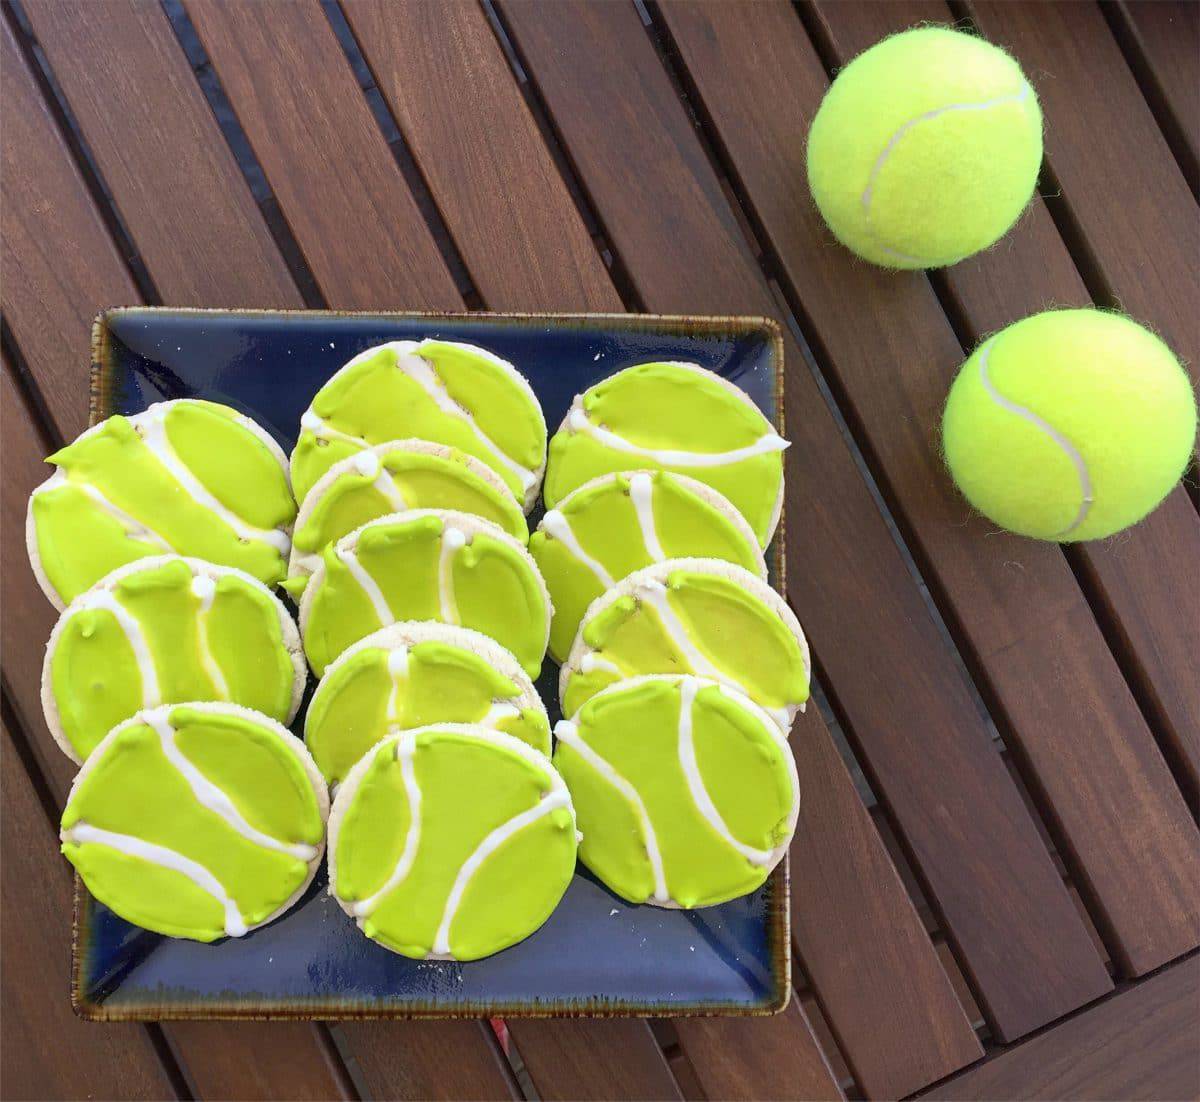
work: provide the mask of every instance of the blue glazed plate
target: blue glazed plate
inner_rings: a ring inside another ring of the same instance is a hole
[[[478,962],[412,961],[368,941],[328,894],[324,867],[299,903],[278,920],[245,936],[208,945],[163,937],[130,925],[93,899],[77,878],[72,1000],[81,1016],[99,1020],[239,1017],[274,1018],[764,1014],[783,1009],[790,989],[787,860],[756,893],[723,905],[691,912],[629,905],[580,868],[558,909],[538,932],[515,947]],[[384,341],[433,337],[478,344],[513,362],[530,379],[553,433],[575,394],[627,365],[654,360],[691,361],[713,369],[743,388],[782,432],[782,341],[774,322],[757,318],[693,318],[634,315],[589,316],[354,314],[129,308],[100,315],[93,332],[92,422],[116,413],[133,414],[160,400],[194,396],[231,405],[267,428],[288,452],[295,443],[299,419],[320,386],[355,353]],[[556,670],[548,660],[538,686],[556,722]],[[783,525],[768,554],[772,584],[782,587]]]

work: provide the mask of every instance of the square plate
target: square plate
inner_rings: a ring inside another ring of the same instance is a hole
[[[476,962],[416,961],[391,953],[364,937],[328,893],[324,866],[301,900],[278,920],[245,936],[209,945],[164,937],[130,925],[94,900],[76,879],[73,998],[80,1015],[100,1020],[238,1017],[298,1018],[742,1014],[769,1014],[784,1007],[790,987],[788,873],[786,859],[757,892],[723,905],[692,911],[629,905],[580,869],[555,913],[534,936],[492,957]],[[642,316],[357,314],[130,308],[112,310],[98,317],[93,334],[92,422],[116,413],[133,414],[163,399],[198,397],[231,405],[265,426],[288,452],[294,445],[300,417],[321,385],[354,354],[384,341],[433,337],[479,344],[516,364],[531,382],[553,433],[577,393],[625,366],[656,359],[698,362],[739,384],[782,432],[782,341],[775,323],[761,318],[695,318]],[[548,660],[537,686],[556,722],[556,669]],[[772,582],[782,589],[783,524],[767,554]]]

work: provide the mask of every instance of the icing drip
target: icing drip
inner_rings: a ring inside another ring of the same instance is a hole
[[[364,568],[352,550],[336,548],[335,553],[338,559],[346,568],[368,598],[373,607],[381,626],[388,626],[395,622],[394,618],[385,596],[376,581]]]
[[[657,838],[644,802],[635,787],[592,748],[579,734],[577,725],[567,720],[562,720],[555,726],[554,733],[559,742],[571,747],[597,772],[624,796],[633,808],[643,832],[645,846],[650,864],[655,886],[653,899],[660,903],[670,902],[661,855],[658,847]]]
[[[724,841],[755,865],[768,865],[774,860],[773,851],[758,849],[739,842],[732,834],[708,792],[698,766],[693,737],[693,713],[695,697],[700,685],[694,677],[684,677],[680,684],[680,709],[678,731],[678,751],[680,763],[687,780],[689,791],[697,808],[709,824]]]
[[[370,915],[388,894],[398,886],[408,875],[415,861],[421,835],[421,792],[415,775],[414,758],[416,747],[416,733],[409,733],[399,736],[395,748],[396,759],[400,765],[410,817],[404,848],[395,866],[384,883],[373,895],[353,905],[353,913],[360,921]]]
[[[290,538],[286,532],[275,529],[259,529],[247,523],[210,493],[181,460],[171,446],[165,428],[166,410],[153,406],[134,422],[145,445],[174,478],[184,491],[198,503],[215,514],[242,539],[263,541],[286,556],[290,547]]]
[[[67,843],[102,845],[125,854],[182,874],[215,899],[223,906],[225,914],[224,930],[228,936],[241,937],[247,932],[247,926],[236,903],[212,873],[202,865],[173,850],[135,837],[98,828],[82,822],[78,822],[62,834],[62,840]]]
[[[227,682],[211,650],[208,635],[208,616],[216,594],[216,582],[206,575],[197,575],[192,578],[191,587],[192,593],[197,597],[200,603],[197,616],[198,645],[201,663],[213,686],[218,699],[228,701],[231,697]]]
[[[468,544],[468,537],[460,530],[449,526],[443,532],[440,549],[438,574],[440,615],[443,622],[452,625],[460,625],[460,620],[455,595],[453,573],[453,560],[456,553]]]
[[[236,832],[260,847],[287,854],[305,862],[311,862],[317,855],[317,848],[303,843],[286,843],[260,831],[246,821],[226,793],[211,781],[179,750],[175,740],[176,732],[166,717],[166,708],[142,716],[146,723],[154,729],[159,736],[164,755],[188,783],[199,803],[220,817]]]
[[[471,879],[487,858],[518,832],[556,809],[570,806],[570,798],[565,788],[560,788],[543,797],[535,806],[513,817],[490,832],[461,866],[448,896],[441,920],[434,939],[431,956],[450,957],[449,932],[463,895]]]
[[[652,507],[653,483],[651,477],[644,473],[637,473],[630,478],[630,498],[632,502],[647,553],[654,562],[661,562],[668,557],[664,552],[657,534]]]
[[[553,509],[546,512],[540,526],[546,534],[559,541],[567,550],[592,571],[605,589],[611,588],[615,583],[611,575],[601,563],[587,553],[577,539],[566,518],[559,510]]]
[[[590,435],[601,443],[616,450],[644,457],[667,467],[716,467],[730,465],[760,455],[784,451],[790,444],[772,430],[766,433],[751,445],[723,452],[706,453],[669,449],[651,449],[634,444],[618,435],[589,421],[584,410],[577,405],[569,414],[568,425],[572,431]]]
[[[140,624],[116,599],[108,590],[98,588],[86,593],[79,601],[80,609],[103,609],[113,615],[132,648],[142,684],[143,707],[154,708],[162,702],[155,663],[146,638]]]

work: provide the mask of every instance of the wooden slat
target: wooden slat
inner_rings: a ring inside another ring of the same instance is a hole
[[[1130,314],[1157,330],[1200,380],[1200,311],[1196,310],[1195,289],[1200,280],[1200,226],[1194,199],[1100,11],[1094,4],[975,3],[969,7],[982,32],[1013,52],[1037,86],[1046,121],[1046,158],[1106,287]]]
[[[1184,0],[1163,0],[1153,3],[1118,0],[1108,12],[1124,41],[1126,55],[1194,194],[1200,191],[1200,5]]]
[[[1123,970],[1139,975],[1180,954],[1200,940],[1200,927],[1181,887],[1200,859],[1199,841],[1186,808],[1154,754],[1131,701],[1125,694],[1114,695],[1097,722],[1084,694],[1104,701],[1103,688],[1119,684],[1090,628],[1074,642],[1077,658],[1072,663],[1056,638],[1050,652],[1063,660],[1051,665],[1046,652],[1028,639],[991,659],[1007,673],[1006,683],[992,677],[993,688],[1018,704],[1001,702],[1080,870],[1080,883],[1104,916]],[[1195,676],[1195,655],[1200,652],[1200,589],[1193,580],[1200,557],[1200,521],[1180,487],[1150,519],[1115,540],[1080,545],[1071,551],[1096,598],[1097,610],[1189,793],[1195,793],[1200,762],[1200,678]],[[1038,198],[1003,245],[940,274],[975,340],[1039,309],[1090,302],[1086,289],[1042,201]],[[840,60],[845,60],[887,35],[922,21],[950,19],[947,8],[923,0],[885,5],[821,5],[822,23]],[[1039,697],[1028,689],[1034,685],[1049,686],[1041,714],[1033,712]],[[1030,592],[1031,577],[1022,577],[1025,601],[1047,599]],[[1082,730],[1064,686],[1086,715]],[[1052,733],[1045,741],[1024,736],[1029,730]],[[1029,576],[1031,558],[1018,559]]]
[[[1132,986],[1088,1010],[946,1082],[923,1097],[961,1101],[980,1099],[1111,1099],[1134,1100],[1193,1099],[1200,1096],[1200,1049],[1195,1042],[1200,1034],[1200,958],[1192,957]]]
[[[643,1035],[650,1031],[644,1021],[635,1019],[560,1020],[508,1020],[509,1034],[530,1073],[540,1096],[546,1099],[677,1099],[682,1097],[661,1050],[644,1045]]]
[[[943,643],[851,461],[795,344],[789,345],[789,595],[805,624],[831,692],[872,772],[872,781],[910,847],[999,1032],[1016,1036],[1104,992],[1110,983],[1029,820]],[[633,9],[615,5],[558,4],[554,20],[540,17],[537,5],[505,4],[503,10],[626,271],[649,308],[701,312],[774,312],[774,305],[703,150]],[[875,339],[854,350],[855,367],[868,370],[880,391],[889,385],[895,348]],[[758,98],[776,105],[799,75],[768,63],[765,72],[790,74],[784,86],[775,80]],[[792,135],[786,176],[800,180],[795,152],[803,147],[802,133]],[[856,324],[865,332],[872,321],[871,307],[858,304]],[[808,197],[789,208],[789,216],[802,222]],[[741,88],[750,75],[739,69],[728,82]],[[901,349],[914,368],[924,362],[910,347]],[[838,293],[853,303],[856,286],[851,280]],[[762,5],[729,8],[746,19]]]
[[[102,305],[137,302],[136,294],[9,31],[7,21],[0,19],[6,116],[2,132],[4,199],[3,305],[6,319],[60,434],[70,437],[85,427],[90,319]],[[64,800],[73,771],[41,720],[38,695],[42,646],[53,618],[23,559],[23,493],[42,476],[36,459],[46,444],[35,436],[28,419],[8,420],[20,404],[8,401],[6,396],[4,518],[4,677],[58,801]],[[262,1097],[346,1097],[349,1091],[324,1029],[302,1023],[246,1023],[215,1023],[202,1032],[163,1027],[192,1078],[214,1097],[252,1097],[237,1069],[255,1065]],[[120,41],[111,52],[102,38],[76,62],[97,67],[103,62],[114,65],[114,79],[101,84],[126,97],[133,92],[120,78]],[[66,985],[43,988],[46,998],[67,1000]],[[119,6],[110,3],[104,9],[115,14]],[[138,10],[162,14],[156,6]],[[239,268],[226,272],[244,278]]]
[[[452,233],[482,297],[495,309],[541,312],[560,302],[573,311],[621,311],[622,305],[606,277],[597,272],[598,259],[592,241],[572,205],[553,160],[545,154],[536,123],[516,89],[509,67],[479,5],[471,0],[451,0],[437,4],[396,4],[371,0],[346,3],[345,12],[379,85]],[[466,143],[460,139],[467,126],[473,135],[491,134],[492,140]],[[537,249],[496,248],[500,241],[537,243]],[[560,215],[551,234],[550,212]]]
[[[72,911],[72,878],[58,850],[56,832],[38,801],[6,725],[0,733],[0,815],[4,875],[0,885],[0,906],[3,910],[0,947],[4,962],[0,1001],[5,1036],[0,1051],[0,1097],[7,1099],[58,1098],[162,1099],[178,1096],[145,1028],[128,1023],[99,1029],[74,1017],[67,994],[70,982],[70,918]]]
[[[709,1097],[719,1099],[844,1099],[796,996],[782,1013],[770,1019],[734,1019],[692,1018],[675,1023],[681,1044]]]
[[[375,1099],[445,1099],[502,1100],[522,1098],[509,1067],[489,1036],[490,1028],[484,1021],[408,1022],[398,1024],[370,1021],[342,1023],[338,1028],[354,1054],[368,1096]],[[461,1058],[463,1051],[491,1051],[492,1062]]]
[[[187,8],[322,292],[330,302],[346,308],[463,309],[463,302],[374,120],[324,14],[315,0],[249,6],[196,0]],[[626,1052],[608,1051],[600,1041],[609,1034],[601,1029],[587,1050],[598,1056],[593,1071],[598,1090],[604,1091],[606,1078],[620,1075],[626,1060],[661,1061],[661,1053],[645,1023],[632,1021],[625,1032]],[[493,1065],[493,1052],[481,1042],[461,1051],[459,1060],[475,1062],[482,1077]],[[321,72],[321,98],[301,94],[296,74]],[[591,1037],[592,1024],[578,1023],[579,1036]],[[525,1035],[536,1035],[544,1026],[530,1022]],[[405,1028],[380,1026],[373,1036]],[[372,1057],[354,1053],[361,1063]]]
[[[948,620],[957,630],[1013,749],[1029,764],[1029,782],[1045,794],[1046,813],[1064,836],[1077,870],[1133,971],[1145,971],[1188,950],[1200,940],[1200,928],[1183,890],[1200,857],[1200,835],[1064,558],[1055,546],[991,532],[984,522],[962,523],[968,511],[944,473],[937,438],[946,389],[964,355],[924,275],[888,273],[857,261],[831,240],[810,200],[803,177],[792,172],[788,149],[802,148],[803,134],[828,84],[823,67],[789,4],[756,4],[739,16],[721,5],[666,5],[666,17],[755,212],[764,226],[875,461],[878,475],[905,521]],[[873,20],[914,21],[922,6],[875,8],[833,4],[820,10],[836,44],[839,30]],[[977,976],[984,1004],[1005,1037],[1018,1034],[988,1006],[988,986]],[[787,88],[768,98],[773,73],[791,73]]]
[[[23,6],[116,204],[126,222],[140,226],[136,244],[163,299],[174,305],[262,306],[299,303],[295,287],[248,188],[159,5],[151,3],[93,3],[88,0],[32,0]],[[120,64],[104,51],[111,42],[120,42]],[[165,131],[173,136],[169,151],[154,139]],[[231,287],[226,274],[231,268],[240,274],[239,286]]]
[[[596,252],[561,245],[583,237],[580,221],[482,11],[473,3],[397,6],[359,1],[346,9],[384,95],[425,172],[434,197],[490,308],[517,309],[535,304],[544,309],[621,309],[620,301]],[[797,844],[793,850],[793,883],[799,887],[794,920],[804,962],[858,1060],[860,1078],[882,1094],[915,1089],[978,1055],[978,1044],[968,1031],[901,886],[815,708],[793,740],[805,786]],[[492,194],[494,177],[516,179],[521,165],[538,192],[520,221],[491,223],[479,216],[480,199],[464,200],[461,192]],[[444,32],[457,44],[452,54],[405,51],[405,42],[424,41]],[[763,1063],[747,1070],[744,1090],[768,1094],[775,1073]],[[681,1047],[700,1071],[709,1066],[710,1054],[693,1052],[693,1031],[680,1028]],[[711,1023],[708,1038],[730,1030],[732,1047],[740,1044],[740,1023]],[[457,108],[451,117],[439,106],[447,88],[455,89]],[[842,856],[837,862],[820,860],[824,845]],[[721,1086],[704,1083],[710,1094],[720,1096]],[[535,271],[525,262],[524,257],[538,257]],[[430,167],[448,160],[452,171]],[[844,951],[847,942],[859,947],[851,956]]]

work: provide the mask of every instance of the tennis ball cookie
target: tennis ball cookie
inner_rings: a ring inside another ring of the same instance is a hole
[[[412,438],[430,440],[472,455],[495,471],[527,512],[535,503],[545,464],[547,430],[540,405],[530,385],[512,364],[484,349],[467,344],[428,339],[391,342],[368,349],[353,358],[320,389],[301,419],[301,433],[291,458],[293,486],[297,500],[302,502],[321,475],[337,462],[372,445]]]
[[[116,570],[72,601],[57,622],[47,645],[42,676],[42,703],[48,727],[61,748],[76,762],[83,762],[111,729],[140,710],[171,702],[230,701],[289,724],[299,708],[306,672],[298,631],[288,612],[265,585],[241,571],[172,555],[135,561]]]
[[[381,629],[349,647],[327,668],[309,704],[305,724],[305,742],[329,784],[341,784],[355,763],[384,737],[397,731],[443,723],[471,723],[515,737],[548,755],[552,746],[546,710],[527,674],[512,655],[492,639],[470,629],[432,622],[403,622]]]
[[[537,677],[545,653],[552,608],[544,582],[532,558],[522,543],[484,519],[455,511],[426,509],[394,514],[369,522],[326,548],[300,603],[300,627],[306,655],[318,678],[347,647],[375,631],[399,621],[426,620],[474,629],[507,647],[530,677]]]
[[[570,720],[557,724],[554,763],[570,790],[582,835],[579,859],[614,892],[632,902],[667,907],[697,908],[718,904],[756,890],[782,858],[797,826],[799,788],[795,765],[782,730],[744,695],[714,682],[687,676],[633,678],[598,693]]]
[[[186,399],[159,403],[134,416],[112,416],[47,458],[58,470],[31,494],[27,516],[27,544],[36,577],[50,601],[59,609],[116,568],[138,559],[174,553],[237,568],[270,585],[283,580],[296,508],[289,486],[286,457],[263,428],[230,408],[210,402]]]
[[[802,629],[785,601],[756,575],[730,563],[708,559],[668,560],[631,574],[590,605],[569,655],[560,672],[559,692],[563,715],[573,716],[591,696],[619,680],[641,675],[689,673],[722,683],[747,695],[786,732],[809,696],[810,657]]]
[[[992,245],[1012,227],[1033,195],[1042,156],[1042,118],[1036,95],[1015,60],[1004,51],[972,35],[930,25],[889,37],[862,53],[838,74],[821,104],[810,129],[807,156],[808,182],[819,210],[837,239],[862,258],[888,268],[915,269],[948,266]]]
[[[603,474],[631,470],[665,470],[693,478],[717,490],[741,512],[764,548],[778,523],[783,493],[783,451],[788,445],[745,392],[718,375],[691,363],[647,363],[622,370],[577,396],[550,445],[550,457],[544,493],[547,508],[555,509],[572,491]]]
[[[328,799],[323,781],[304,745],[273,719],[228,703],[167,705],[139,713],[110,732],[83,765],[74,783],[61,820],[62,851],[81,875],[91,894],[127,921],[165,935],[210,942],[227,935],[238,937],[282,914],[299,898],[315,874],[323,851]]]
[[[945,454],[951,475],[970,503],[1001,527],[1038,539],[1068,542],[1104,538],[1141,520],[1162,501],[1181,477],[1196,440],[1197,406],[1188,377],[1171,351],[1157,336],[1125,317],[1089,309],[1048,311],[1019,321],[984,342],[963,365],[950,390],[942,425]]]
[[[671,558],[694,557],[722,559],[739,565],[766,579],[766,569],[756,536],[743,517],[719,492],[691,478],[662,471],[636,471],[602,475],[573,491],[545,515],[530,541],[530,550],[545,580],[554,606],[549,651],[560,664],[568,655],[580,622],[589,605],[622,578],[643,567]]]
[[[574,871],[578,843],[570,792],[547,758],[518,739],[473,725],[437,725],[391,735],[358,762],[338,791],[330,821],[330,892],[368,937],[392,951],[409,957],[472,960],[491,955],[526,938],[545,922],[565,892]]]
[[[305,497],[296,520],[288,581],[283,584],[297,598],[319,561],[322,548],[370,520],[391,513],[420,508],[444,508],[477,515],[496,524],[524,543],[529,537],[524,513],[501,478],[484,464],[459,450],[422,440],[394,441],[360,451],[336,463],[319,479]]]

